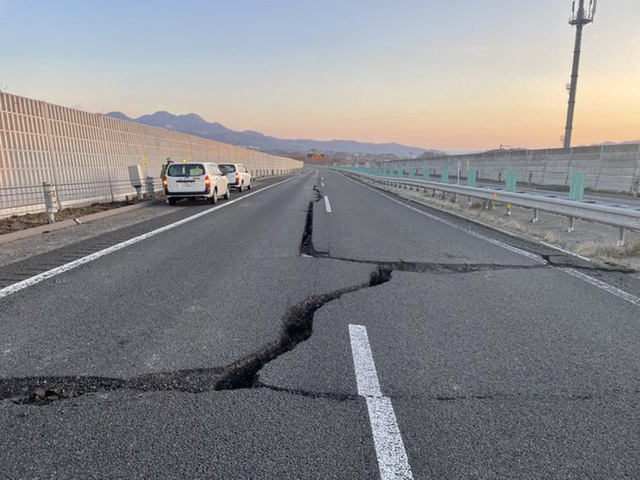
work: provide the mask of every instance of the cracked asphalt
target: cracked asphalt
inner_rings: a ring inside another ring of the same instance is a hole
[[[382,393],[391,400],[414,478],[640,478],[640,348],[640,307],[559,269],[568,266],[640,298],[639,281],[620,271],[603,269],[545,247],[503,235],[382,193],[328,170],[309,170],[280,184],[282,178],[263,182],[255,192],[232,195],[237,202],[0,299],[0,478],[380,478],[365,398],[358,395],[348,331],[349,324],[366,325]],[[1,287],[211,208],[197,203],[0,267]],[[323,196],[330,197],[332,212],[327,212]]]

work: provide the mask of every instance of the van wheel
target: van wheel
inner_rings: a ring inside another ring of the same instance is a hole
[[[251,182],[250,182],[247,187],[248,190],[251,190],[252,188]]]
[[[169,198],[168,201],[171,206],[175,206],[177,203],[177,199],[175,198]]]
[[[212,204],[216,204],[218,199],[217,196],[217,188],[214,188],[214,190],[211,198],[210,199],[210,203]]]
[[[230,197],[230,188],[231,187],[227,186],[227,190],[224,196],[224,197],[227,201]]]
[[[243,182],[239,185],[238,190],[238,192],[242,193],[241,192],[243,191],[244,187],[244,182]]]

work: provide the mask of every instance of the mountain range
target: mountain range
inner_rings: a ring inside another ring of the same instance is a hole
[[[277,153],[296,153],[305,152],[362,154],[369,155],[393,155],[406,158],[412,156],[417,157],[426,152],[443,153],[417,147],[407,146],[396,143],[369,143],[346,140],[321,141],[308,139],[282,139],[265,135],[256,131],[234,131],[217,122],[209,123],[197,114],[175,115],[162,110],[151,115],[144,115],[137,118],[131,118],[121,112],[112,112],[105,114],[110,117],[139,123],[194,135],[229,144],[239,146]]]

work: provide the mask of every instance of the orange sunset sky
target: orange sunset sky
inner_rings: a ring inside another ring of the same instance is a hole
[[[94,112],[121,111],[132,117],[164,110],[177,114],[194,113],[235,130],[254,130],[279,138],[344,139],[381,143],[389,142],[448,151],[484,150],[505,145],[531,148],[558,147],[564,131],[575,29],[568,24],[572,4],[570,0],[547,0],[516,2],[511,0],[409,1],[392,2],[373,0],[199,2],[149,1],[0,1],[0,14],[4,18],[0,38],[6,46],[0,84],[7,92]],[[594,23],[585,27],[572,145],[640,140],[640,2],[636,0],[600,0]]]

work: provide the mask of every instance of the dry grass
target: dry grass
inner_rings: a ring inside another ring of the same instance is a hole
[[[560,240],[555,233],[551,232],[552,231],[547,231],[544,236],[543,238],[547,243],[556,244],[561,244]]]
[[[597,261],[603,262],[607,264],[625,267],[630,267],[639,270],[640,246],[640,241],[634,244],[622,246],[609,242],[603,243],[591,242],[587,242],[579,245],[575,248],[576,253]]]
[[[46,213],[30,213],[28,214],[16,215],[9,217],[0,219],[0,235],[39,226],[48,225],[48,218]],[[121,201],[116,202],[102,203],[95,203],[89,206],[64,208],[55,214],[56,221],[61,221],[66,219],[75,218],[112,209],[130,205],[135,202]]]
[[[616,243],[605,243],[587,242],[577,246],[576,250],[580,255],[597,258],[609,258],[626,259],[640,255],[640,242],[633,245],[618,246]]]

